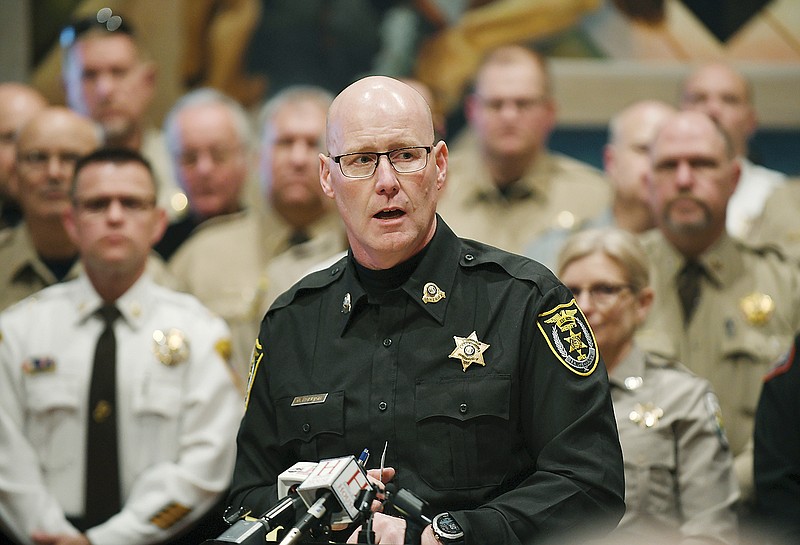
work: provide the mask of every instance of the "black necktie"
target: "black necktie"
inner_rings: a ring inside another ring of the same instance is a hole
[[[704,274],[704,269],[702,264],[694,260],[688,260],[677,276],[677,290],[681,302],[685,324],[688,325],[699,300],[700,294],[700,283],[701,279]]]
[[[97,310],[97,315],[104,321],[105,327],[97,342],[92,372],[89,396],[89,412],[86,457],[86,506],[84,520],[87,529],[101,524],[121,510],[121,500],[118,457],[117,432],[116,375],[116,342],[113,326],[114,322],[121,314],[114,305],[106,305]]]

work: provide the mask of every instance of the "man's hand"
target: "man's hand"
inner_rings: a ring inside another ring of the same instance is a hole
[[[404,540],[406,525],[406,521],[403,519],[382,514],[376,512],[373,516],[373,523],[372,528],[375,534],[375,543],[386,545],[400,545],[404,544]],[[358,536],[361,526],[348,539],[347,543],[357,543]]]
[[[35,532],[31,534],[32,541],[37,545],[92,545],[85,534],[51,534],[43,532]]]

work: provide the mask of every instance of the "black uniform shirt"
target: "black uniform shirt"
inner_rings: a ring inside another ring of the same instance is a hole
[[[465,530],[467,543],[527,543],[586,523],[615,525],[623,513],[623,466],[606,373],[587,322],[568,291],[545,267],[531,260],[472,241],[460,240],[439,217],[437,231],[418,267],[400,288],[381,295],[381,302],[371,301],[359,282],[350,256],[304,279],[276,301],[263,320],[252,363],[247,408],[238,436],[238,454],[230,504],[261,512],[277,501],[276,476],[299,460],[312,461],[360,453],[366,446],[373,454],[369,466],[376,467],[385,441],[389,441],[386,465],[396,468],[398,485],[410,489],[430,503],[434,512],[449,510]],[[311,396],[321,402],[301,404],[302,396]]]

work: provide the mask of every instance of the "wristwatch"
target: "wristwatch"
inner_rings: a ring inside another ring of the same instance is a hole
[[[464,541],[464,533],[462,529],[455,519],[446,511],[435,516],[432,520],[431,527],[435,537],[439,542],[444,544],[463,545]]]

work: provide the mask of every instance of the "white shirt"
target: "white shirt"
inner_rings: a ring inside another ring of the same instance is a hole
[[[229,484],[235,457],[235,438],[244,405],[224,355],[230,351],[228,327],[193,297],[157,286],[145,275],[116,302],[121,314],[114,327],[117,344],[117,395],[121,485],[124,509],[106,522],[85,532],[93,545],[150,543],[165,540],[204,514]],[[29,543],[31,531],[76,533],[65,517],[84,514],[84,463],[88,391],[95,347],[104,323],[94,313],[103,303],[84,274],[77,279],[47,288],[0,313],[0,407],[7,416],[0,419],[0,488],[11,493],[0,495],[0,515],[23,543]],[[173,329],[180,332],[176,336],[181,353],[159,358],[155,352],[157,332],[168,334]]]

